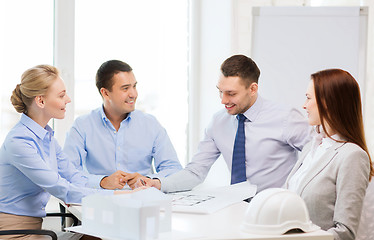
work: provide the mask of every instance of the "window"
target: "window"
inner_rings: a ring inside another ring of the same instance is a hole
[[[188,13],[188,1],[161,0],[157,1],[150,0],[140,1],[106,0],[77,0],[75,7],[75,79],[74,95],[75,116],[85,114],[102,105],[101,97],[95,85],[95,74],[100,65],[107,60],[116,59],[126,62],[131,66],[138,82],[137,87],[139,96],[137,102],[136,108],[150,114],[154,115],[166,129],[182,164],[185,162],[186,155],[188,110],[187,93],[188,37],[187,19]]]
[[[59,10],[59,14],[66,14],[68,20],[72,19],[73,12],[69,4],[75,4],[75,16],[74,20],[75,32],[75,49],[63,49],[65,59],[75,59],[73,79],[64,79],[70,95],[74,104],[69,105],[66,120],[58,121],[57,125],[69,125],[62,128],[56,128],[56,135],[62,146],[65,132],[70,126],[71,113],[75,117],[87,113],[101,105],[102,101],[95,85],[95,75],[98,68],[103,62],[112,59],[118,59],[129,63],[132,67],[138,82],[138,89],[139,95],[136,108],[155,116],[166,129],[182,163],[186,160],[187,150],[188,95],[187,73],[188,59],[188,0],[179,1],[167,0],[154,1],[150,0],[139,1],[121,0],[78,0],[66,2],[65,10]],[[61,58],[61,46],[54,46],[54,31],[61,33],[60,24],[54,29],[54,1],[46,0],[0,0],[1,33],[4,37],[0,38],[1,53],[0,58],[1,90],[0,107],[0,139],[2,143],[7,133],[19,119],[19,115],[14,109],[9,100],[13,90],[20,81],[21,75],[25,70],[39,64],[55,64],[53,53],[55,48],[59,49]],[[74,86],[74,91],[69,92],[69,86]]]
[[[19,119],[19,115],[13,107],[10,101],[10,97],[16,85],[20,82],[22,73],[27,69],[39,64],[53,64],[53,1],[47,0],[0,0],[0,30],[1,34],[0,43],[0,73],[1,79],[0,104],[1,108],[0,113],[0,142],[1,144],[9,131]]]

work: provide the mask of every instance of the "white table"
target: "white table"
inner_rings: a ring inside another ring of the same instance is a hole
[[[160,235],[160,239],[166,239],[170,240],[181,239],[238,239],[265,240],[289,239],[293,240],[333,240],[333,235],[321,230],[309,233],[290,234],[277,236],[271,235],[255,235],[244,232],[240,230],[240,226],[244,218],[248,203],[244,202],[240,202],[212,214],[204,215],[200,214],[178,213],[172,213],[172,233]],[[81,206],[76,206],[68,206],[68,210],[75,215],[78,219],[82,220],[81,210],[82,210]],[[82,227],[74,227],[68,230],[73,230],[79,232],[88,233],[83,231]],[[106,236],[95,236],[99,237],[104,237]]]

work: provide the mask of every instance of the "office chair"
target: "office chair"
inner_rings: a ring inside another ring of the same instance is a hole
[[[21,229],[19,230],[1,230],[0,232],[0,236],[3,235],[24,235],[22,234],[29,235],[45,235],[50,236],[52,240],[57,240],[57,236],[56,233],[50,230],[43,230],[45,229],[39,230]]]
[[[57,216],[61,217],[61,231],[65,231],[66,223],[66,218],[68,217],[72,219],[73,221],[73,226],[77,226],[81,224],[81,223],[76,216],[75,217],[72,213],[66,212],[66,208],[60,203],[59,202],[60,213],[47,213],[47,216]]]
[[[30,229],[21,229],[17,230],[0,230],[0,236],[5,235],[43,235],[50,236],[52,240],[57,240],[57,236],[55,232],[51,230],[41,229],[42,230]],[[79,221],[73,214],[69,213],[47,213],[46,217],[61,217],[62,219],[62,225],[61,227],[64,232],[65,222],[65,217],[69,217],[73,219],[74,226],[78,226]]]
[[[372,179],[367,189],[365,198],[364,199],[362,212],[360,221],[356,237],[356,240],[366,240],[373,239],[374,237],[374,204],[373,206],[374,198],[374,179]]]

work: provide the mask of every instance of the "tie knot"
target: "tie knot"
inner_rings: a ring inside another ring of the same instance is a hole
[[[237,119],[240,121],[238,122],[243,122],[246,120],[244,119],[248,119],[242,114],[238,114],[237,117]]]

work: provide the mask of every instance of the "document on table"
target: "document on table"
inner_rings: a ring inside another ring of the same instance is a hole
[[[257,188],[256,186],[251,184],[248,181],[240,183],[231,185],[212,189],[200,190],[194,190],[185,192],[169,193],[172,198],[172,211],[175,212],[198,213],[199,214],[210,214],[215,212],[226,207],[244,200],[245,199],[252,197],[256,194]]]

